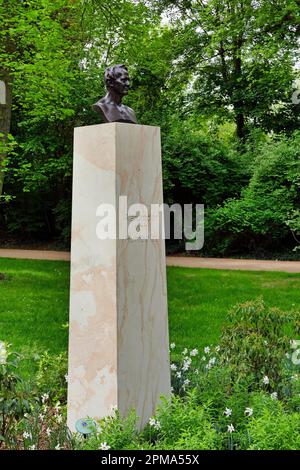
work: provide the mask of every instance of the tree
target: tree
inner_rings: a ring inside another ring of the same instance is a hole
[[[206,220],[207,238],[210,242],[211,247],[219,245],[218,250],[223,245],[224,250],[232,252],[236,250],[253,251],[262,247],[267,251],[287,251],[294,247],[299,228],[299,219],[300,197],[299,191],[300,181],[300,133],[296,131],[292,137],[276,137],[261,145],[253,167],[253,173],[248,185],[243,190],[240,198],[229,199],[222,205],[211,211]]]
[[[90,106],[104,92],[103,75],[104,67],[113,61],[130,61],[131,70],[140,69],[135,67],[134,58],[139,56],[140,41],[147,45],[145,37],[150,22],[146,14],[146,8],[129,0],[116,1],[102,0],[53,0],[31,0],[24,2],[11,2],[9,14],[1,3],[1,15],[7,19],[3,29],[14,46],[14,53],[10,56],[7,50],[2,53],[1,60],[13,78],[13,110],[11,124],[11,131],[18,145],[17,150],[8,156],[5,172],[6,178],[5,191],[13,195],[13,201],[2,207],[9,231],[43,237],[47,234],[53,236],[57,231],[64,232],[67,241],[70,217],[73,131],[75,126],[97,123],[99,119]]]
[[[12,100],[12,77],[10,71],[9,63],[15,50],[15,45],[8,33],[9,24],[11,20],[12,9],[18,9],[17,2],[13,1],[13,2],[6,0],[1,0],[0,5],[0,22],[2,26],[0,32],[0,82],[1,88],[0,111],[0,198],[2,194],[4,176],[3,171],[4,162],[7,151],[7,140],[10,129]]]
[[[178,39],[177,44],[177,60],[174,64],[176,71],[173,75],[176,79],[186,83],[188,92],[185,104],[187,110],[205,111],[234,118],[238,137],[245,140],[249,126],[260,126],[268,130],[272,127],[274,110],[279,105],[291,108],[292,83],[294,75],[293,66],[298,48],[297,35],[300,30],[300,0],[163,0],[159,2],[150,2],[152,7],[164,12],[169,18],[170,25]]]

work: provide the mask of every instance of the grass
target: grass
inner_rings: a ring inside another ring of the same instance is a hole
[[[177,344],[176,350],[181,351],[184,347],[201,349],[210,344],[217,344],[222,327],[226,322],[226,312],[235,304],[262,296],[268,305],[278,307],[283,310],[290,310],[300,307],[300,274],[261,272],[233,271],[169,267],[168,273],[169,320],[170,326],[170,341]],[[15,350],[28,356],[28,360],[24,363],[23,375],[32,375],[35,370],[35,363],[31,357],[46,350],[54,355],[67,350],[68,337],[69,279],[69,263],[58,261],[18,260],[1,258],[0,263],[0,273],[5,273],[6,279],[0,281],[0,339],[9,342]]]

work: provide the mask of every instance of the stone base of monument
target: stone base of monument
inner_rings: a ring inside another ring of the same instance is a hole
[[[112,414],[112,407],[117,407],[123,417],[134,408],[139,418],[138,428],[143,427],[154,413],[162,395],[170,397],[169,341],[168,332],[166,272],[164,240],[161,235],[156,239],[132,239],[123,237],[126,223],[130,224],[134,219],[118,215],[120,196],[127,197],[128,208],[135,203],[144,204],[148,209],[153,204],[163,204],[160,131],[157,127],[117,123],[105,124],[76,128],[74,142],[73,202],[72,225],[71,272],[69,354],[68,389],[68,426],[74,432],[77,420],[88,417],[98,419]],[[103,203],[116,209],[116,213],[108,218],[107,222],[114,218],[115,226],[123,231],[121,240],[118,233],[111,239],[99,239],[99,224],[103,223]]]

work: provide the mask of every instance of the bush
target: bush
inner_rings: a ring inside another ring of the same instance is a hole
[[[67,356],[64,352],[56,356],[50,355],[47,351],[41,355],[38,366],[38,370],[36,380],[36,384],[38,388],[39,394],[48,394],[54,402],[58,401],[61,403],[66,403],[67,401],[66,385],[67,373]]]
[[[234,380],[247,379],[252,379],[252,387],[256,388],[261,386],[264,377],[268,378],[266,386],[271,389],[284,379],[284,371],[283,364],[285,356],[290,349],[290,341],[296,337],[299,332],[299,316],[295,313],[286,313],[274,308],[267,308],[262,299],[253,302],[249,302],[234,307],[229,313],[227,319],[229,324],[225,328],[221,337],[220,345],[222,350],[227,352],[223,355],[222,362],[231,368],[231,372]],[[289,326],[289,336],[286,332]]]
[[[66,425],[66,380],[66,355],[51,356],[47,353],[42,355],[36,378],[36,387],[32,389],[18,375],[19,357],[2,344],[0,351],[0,423],[2,430],[0,446],[11,449],[77,449],[128,450],[132,449],[169,450],[212,450],[227,449],[244,450],[248,449],[267,450],[300,449],[300,376],[287,351],[291,348],[290,341],[299,330],[299,321],[295,313],[285,314],[275,309],[268,309],[261,299],[237,306],[229,312],[228,325],[224,330],[219,345],[205,347],[202,355],[197,349],[185,350],[180,354],[176,351],[177,362],[171,364],[173,393],[170,399],[164,398],[156,413],[142,431],[137,430],[138,418],[134,411],[126,418],[122,418],[117,410],[112,410],[111,415],[92,424],[92,432],[86,439],[81,433],[71,434]],[[171,344],[171,350],[175,352],[176,346]]]
[[[296,216],[300,206],[300,197],[299,193],[300,177],[300,133],[296,132],[292,138],[278,138],[262,145],[253,166],[253,173],[248,186],[242,191],[241,198],[230,198],[221,206],[207,214],[205,231],[207,243],[210,248],[225,254],[237,252],[253,252],[259,248],[263,248],[270,251],[283,251],[283,246],[292,250],[295,245],[295,240],[291,231],[294,227],[289,227],[290,219]]]
[[[66,409],[61,403],[54,401],[48,393],[40,395],[36,388],[32,388],[31,384],[24,381],[18,373],[21,357],[16,353],[12,352],[9,346],[0,342],[0,448],[21,450],[26,449],[32,450],[43,449],[71,449],[74,445],[74,439],[67,428],[65,422]],[[60,396],[56,387],[60,384],[58,377],[64,366],[58,367],[58,363],[65,360],[62,355],[51,359],[46,352],[41,361],[38,376],[38,384],[41,388],[45,387],[49,389],[53,388],[53,397]],[[65,383],[60,389],[64,388],[63,395],[67,395]],[[46,372],[52,365],[54,370],[50,373]]]
[[[20,386],[22,384],[22,380],[17,371],[20,359],[20,356],[16,353],[11,351],[9,345],[8,345],[0,341],[0,449],[3,444],[7,447],[16,445],[15,429],[14,429],[16,421],[22,417],[29,409],[29,403],[27,395]]]
[[[183,203],[203,204],[208,208],[212,208],[223,202],[230,197],[238,197],[243,186],[247,183],[250,176],[248,170],[233,144],[225,143],[214,134],[201,130],[201,123],[184,122],[182,123],[174,123],[168,134],[163,137],[163,162],[164,196],[167,203]]]
[[[299,413],[287,413],[282,403],[273,400],[269,397],[260,394],[252,398],[252,405],[256,412],[254,417],[250,419],[247,427],[249,443],[247,448],[250,450],[300,450],[300,417]]]

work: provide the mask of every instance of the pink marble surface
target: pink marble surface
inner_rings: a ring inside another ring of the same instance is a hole
[[[99,240],[96,235],[97,218],[95,214],[100,203],[109,203],[118,206],[119,195],[128,195],[128,203],[144,203],[147,207],[154,203],[162,203],[162,185],[160,139],[160,128],[120,123],[111,123],[75,129],[74,154],[71,271],[70,319],[68,400],[68,426],[74,431],[77,419],[87,417],[99,418],[111,414],[111,406],[117,406],[123,416],[134,408],[140,418],[140,426],[144,425],[154,413],[161,395],[170,396],[166,274],[164,240]]]

